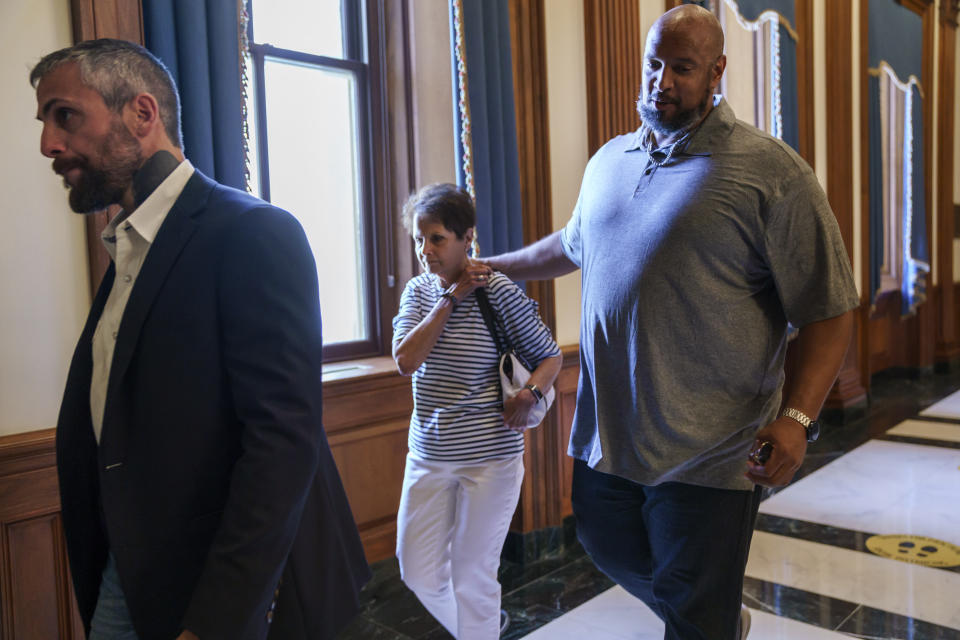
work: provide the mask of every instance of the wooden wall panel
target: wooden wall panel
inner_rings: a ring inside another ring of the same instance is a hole
[[[60,523],[54,449],[54,430],[0,437],[0,622],[0,640],[11,638],[82,638],[81,626],[73,602]],[[395,554],[396,520],[407,450],[407,436],[412,403],[410,380],[395,373],[388,358],[380,358],[378,372],[363,377],[324,384],[324,421],[331,449],[361,535],[368,561],[375,562]],[[558,526],[571,511],[569,491],[573,462],[565,455],[575,403],[579,366],[578,350],[575,346],[564,349],[565,363],[557,383],[558,397],[552,412],[554,422],[527,433],[540,436],[539,450],[528,450],[526,485],[528,505],[536,520],[522,518],[522,502],[514,530],[531,532],[534,523],[549,522],[535,527]],[[551,469],[552,478],[537,478]],[[56,623],[57,633],[45,634]],[[541,480],[539,487],[530,483]]]
[[[54,437],[51,429],[0,438],[0,635],[2,639],[44,640],[51,638],[66,640],[83,637],[82,627],[72,594],[59,515],[59,500],[54,462]]]
[[[358,429],[347,438],[331,437],[330,442],[335,461],[346,491],[368,559],[372,563],[394,555],[396,535],[396,516],[399,504],[407,449],[407,437],[409,422],[408,415],[404,420]]]
[[[933,118],[934,94],[932,88],[938,83],[933,73],[936,54],[934,48],[935,31],[937,19],[934,0],[899,0],[903,4],[921,15],[923,32],[922,61],[922,83],[931,90],[927,98],[923,100],[923,142],[924,165],[927,169],[924,176],[926,211],[925,210],[928,250],[928,256],[932,259],[934,252],[933,243],[934,229],[934,211],[937,206],[937,199],[934,195],[933,170],[934,165],[933,144],[933,135],[936,125]],[[927,275],[928,300],[917,308],[913,332],[908,336],[915,353],[912,366],[923,369],[932,368],[935,361],[937,310],[936,294],[932,274]]]
[[[74,42],[106,37],[123,39],[140,44],[144,43],[141,2],[128,0],[70,0],[73,19]]]
[[[827,121],[827,196],[838,223],[848,256],[852,259],[854,243],[859,240],[854,237],[853,198],[855,186],[853,182],[853,123],[852,106],[853,88],[846,74],[828,73],[826,81],[827,103],[832,105],[830,116]],[[825,409],[845,409],[866,403],[869,375],[866,371],[867,363],[867,342],[865,312],[861,309],[856,312],[855,332],[837,380],[825,401]],[[826,56],[836,68],[849,68],[852,64],[852,10],[850,2],[827,2],[825,24]]]
[[[395,520],[398,507],[407,450],[407,436],[410,416],[413,407],[410,380],[397,374],[391,358],[371,359],[378,364],[380,372],[360,378],[324,383],[324,423],[330,445],[354,515],[369,562],[374,562],[392,556],[395,548],[396,528]]]
[[[559,421],[559,441],[563,444],[562,449],[558,452],[562,457],[561,465],[559,501],[561,517],[572,515],[571,493],[573,469],[573,459],[566,454],[572,428],[580,372],[579,353],[578,347],[576,345],[564,349],[564,364],[555,385],[557,396],[555,402],[557,409]]]
[[[56,533],[59,528],[57,515],[48,515],[10,524],[5,527],[6,548],[10,555],[9,573],[11,582],[10,599],[13,603],[11,618],[6,626],[11,638],[33,638],[40,639],[61,637],[58,612],[57,538]]]
[[[508,4],[511,35],[511,51],[518,144],[519,174],[523,215],[524,243],[529,244],[553,232],[547,86],[545,19],[544,0],[510,0]],[[558,412],[552,408],[539,428],[526,432],[524,462],[527,471],[521,489],[520,502],[511,527],[514,531],[527,532],[546,527],[561,525],[562,519],[556,497],[560,490],[560,470],[563,447],[558,435]],[[538,302],[541,316],[551,330],[555,330],[555,293],[553,280],[527,282],[527,294]]]
[[[640,125],[635,106],[642,80],[644,36],[641,32],[638,0],[584,0],[584,17],[586,61],[588,152],[592,156],[609,138],[635,130]]]
[[[955,224],[953,183],[956,170],[952,145],[957,131],[953,107],[958,97],[956,83],[957,18],[960,11],[960,0],[941,0],[940,29],[938,113],[937,131],[940,142],[937,155],[938,169],[938,182],[936,186],[937,236],[937,257],[935,267],[937,272],[940,296],[936,312],[936,348],[935,359],[939,362],[947,362],[960,358],[960,317],[956,316],[953,273]]]
[[[813,0],[795,0],[795,25],[799,38],[797,46],[798,120],[799,143],[798,152],[811,166],[815,168],[814,91],[814,41]]]
[[[942,289],[938,286],[928,288],[928,297],[926,302],[918,308],[918,313],[905,317],[901,316],[901,296],[899,292],[891,292],[878,297],[869,319],[869,359],[871,375],[890,368],[901,368],[923,370],[930,370],[935,364],[934,352],[935,338],[935,310],[939,308]]]
[[[960,283],[954,283],[953,288],[954,312],[954,317],[960,319]]]

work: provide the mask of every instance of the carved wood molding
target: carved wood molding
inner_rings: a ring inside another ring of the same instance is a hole
[[[56,637],[66,640],[83,637],[82,626],[74,604],[59,513],[60,507],[54,448],[54,428],[0,437],[0,638]]]
[[[934,0],[894,0],[900,5],[918,14],[922,15],[930,6],[934,4]]]
[[[827,122],[827,196],[838,223],[848,256],[852,261],[854,244],[860,240],[854,237],[853,201],[854,197],[853,168],[856,161],[853,152],[853,92],[859,89],[841,74],[826,74],[826,102],[832,106]],[[860,403],[866,396],[869,383],[868,364],[866,354],[868,324],[862,317],[862,312],[856,312],[855,332],[837,380],[826,399],[825,406],[829,408],[845,408]],[[827,2],[825,20],[826,57],[840,68],[850,68],[852,61],[852,8],[849,2]]]
[[[75,42],[104,37],[123,39],[140,44],[144,42],[142,18],[142,8],[140,0],[70,0],[73,19],[73,32]]]
[[[635,130],[639,124],[635,105],[642,80],[643,36],[640,31],[639,6],[637,0],[584,0],[584,26],[585,30],[588,151],[592,156],[609,138]]]
[[[814,39],[813,0],[795,0],[795,25],[799,36],[796,55],[797,69],[798,127],[799,138],[798,151],[811,167],[815,167],[814,62]]]
[[[952,360],[960,347],[960,323],[956,314],[953,265],[954,259],[955,216],[954,211],[954,177],[956,169],[952,145],[944,142],[954,140],[958,126],[954,119],[954,103],[957,98],[956,74],[956,51],[957,45],[956,10],[960,5],[960,0],[941,3],[941,8],[954,5],[954,14],[948,21],[943,21],[945,13],[941,12],[942,28],[940,33],[939,70],[938,120],[936,127],[941,142],[938,147],[937,160],[939,169],[935,205],[937,212],[937,259],[935,267],[937,271],[939,294],[938,298],[935,360],[940,361]]]
[[[942,0],[940,6],[940,18],[943,25],[949,27],[956,28],[958,25],[958,17],[960,17],[960,0]]]
[[[508,4],[510,19],[511,43],[521,193],[525,245],[553,232],[552,213],[545,21],[544,0],[510,0]],[[549,411],[543,425],[527,432],[524,460],[527,471],[521,491],[520,502],[512,529],[524,532],[560,524],[562,520],[559,507],[560,473],[557,451],[566,449],[558,439],[558,411]],[[527,283],[527,293],[538,302],[541,316],[551,331],[555,331],[555,292],[553,280]]]
[[[927,233],[928,255],[931,260],[935,252],[933,247],[934,211],[938,201],[934,190],[933,173],[934,162],[933,145],[933,138],[936,125],[934,121],[934,100],[932,89],[930,96],[922,101],[923,115],[923,156],[925,169],[924,174],[925,202],[926,206],[925,218]],[[936,54],[934,47],[936,24],[935,6],[932,0],[914,0],[926,4],[921,16],[922,20],[922,82],[932,88],[937,81],[934,75],[934,66]],[[918,343],[918,351],[922,354],[918,366],[934,365],[935,327],[933,320],[935,313],[933,304],[921,304],[918,310],[918,314],[924,325],[916,339]],[[927,289],[933,289],[933,273],[927,275]],[[944,134],[938,131],[938,137]],[[941,140],[953,139],[941,137]]]

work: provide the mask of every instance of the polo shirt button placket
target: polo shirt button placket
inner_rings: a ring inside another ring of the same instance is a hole
[[[643,170],[642,175],[632,197],[637,198],[644,192],[651,182],[657,166],[651,162],[650,162],[647,167]]]

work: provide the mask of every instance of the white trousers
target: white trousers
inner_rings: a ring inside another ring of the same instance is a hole
[[[501,589],[497,577],[501,552],[518,499],[524,472],[522,455],[471,463],[427,461],[408,455],[398,516],[397,551],[402,579],[435,618],[458,640],[498,640]]]

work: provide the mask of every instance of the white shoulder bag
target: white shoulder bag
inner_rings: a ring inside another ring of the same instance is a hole
[[[479,288],[474,290],[481,313],[500,356],[499,363],[499,375],[503,401],[513,397],[523,390],[531,376],[531,366],[513,347],[502,321],[490,302],[485,289]],[[532,428],[539,425],[554,401],[555,392],[552,385],[530,410],[525,427]]]

